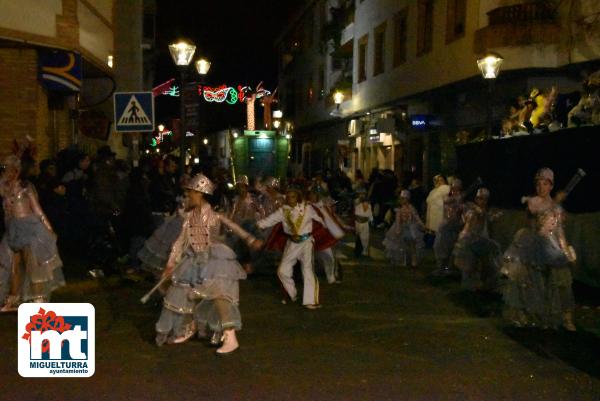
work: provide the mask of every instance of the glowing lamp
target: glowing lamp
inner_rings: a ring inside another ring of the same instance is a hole
[[[503,61],[503,57],[497,53],[491,52],[485,55],[481,58],[477,60],[477,64],[482,74],[484,79],[495,79],[499,74],[500,68]]]
[[[205,75],[209,72],[211,65],[211,63],[207,60],[204,58],[200,58],[202,59],[197,60],[195,64],[197,72],[201,75]]]
[[[234,138],[238,138],[238,133],[237,132],[233,132],[233,136]]]
[[[158,127],[159,132],[163,132],[165,130],[165,126],[163,124],[159,124]]]
[[[176,65],[184,67],[189,65],[193,57],[196,47],[193,43],[188,42],[184,41],[180,41],[169,45],[169,50],[173,60]]]
[[[344,95],[342,92],[338,91],[336,91],[333,96],[334,100],[334,103],[338,105],[342,103],[344,100]]]
[[[286,136],[286,140],[287,138],[288,140],[292,138],[291,134],[286,134],[285,138]]]
[[[274,110],[273,113],[273,118],[276,119],[281,119],[283,116],[283,112],[280,110]]]
[[[203,144],[206,145],[208,145],[208,139],[206,138],[203,139]]]
[[[107,65],[111,68],[113,68],[114,60],[114,59],[113,55],[108,55],[107,60]]]
[[[195,157],[194,160],[194,164],[199,164],[200,160],[199,157]]]
[[[274,120],[273,123],[274,128],[278,129],[280,127],[281,123],[281,121],[279,120]]]

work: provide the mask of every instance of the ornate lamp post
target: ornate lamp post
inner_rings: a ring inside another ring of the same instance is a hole
[[[181,174],[183,174],[185,170],[186,149],[186,134],[185,111],[185,99],[184,92],[186,71],[194,55],[196,47],[193,43],[182,40],[180,41],[169,45],[169,50],[173,60],[180,72],[182,92],[180,98],[180,166]]]
[[[499,74],[501,66],[504,60],[500,54],[493,52],[489,52],[479,59],[477,61],[477,65],[481,72],[483,77],[488,83],[487,115],[486,119],[487,125],[487,134],[488,138],[492,138],[492,110],[493,88],[495,80]]]

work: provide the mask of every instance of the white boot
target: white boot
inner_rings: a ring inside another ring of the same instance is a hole
[[[19,307],[20,301],[19,296],[11,295],[9,295],[6,299],[5,303],[0,310],[0,313],[10,312],[14,312],[18,310],[18,305]]]
[[[234,329],[229,329],[224,331],[223,336],[224,337],[223,344],[220,348],[217,349],[216,353],[221,355],[230,353],[234,351],[239,348],[239,344],[237,340],[236,334]]]

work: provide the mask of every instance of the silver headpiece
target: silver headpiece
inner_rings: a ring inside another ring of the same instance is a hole
[[[553,185],[554,181],[554,175],[553,171],[549,168],[544,167],[538,170],[535,176],[535,181],[537,181],[542,179],[549,180]]]
[[[183,188],[188,189],[200,192],[205,194],[212,195],[214,191],[215,187],[213,183],[203,174],[197,174],[189,180],[183,185]]]
[[[274,189],[279,189],[280,187],[280,182],[278,178],[272,177],[267,177],[264,181],[264,185],[267,187]]]

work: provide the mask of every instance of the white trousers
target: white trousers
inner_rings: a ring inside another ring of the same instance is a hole
[[[312,238],[299,243],[295,243],[288,240],[284,250],[282,258],[277,271],[279,279],[290,297],[296,300],[297,292],[293,278],[293,268],[296,262],[300,262],[301,266],[304,284],[303,295],[303,305],[311,305],[319,303],[319,285],[318,280],[314,272],[313,261],[313,240]]]
[[[365,223],[361,223],[355,222],[355,231],[361,242],[363,249],[363,255],[368,255],[369,245],[369,238],[370,230],[369,223],[367,222]]]
[[[318,262],[323,268],[325,272],[327,279],[328,283],[334,283],[336,280],[336,272],[335,259],[333,249],[333,247],[323,250],[318,252],[316,256]]]

